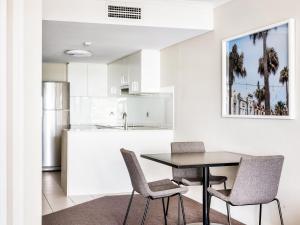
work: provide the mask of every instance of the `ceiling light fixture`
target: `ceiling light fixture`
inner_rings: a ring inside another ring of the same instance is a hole
[[[92,52],[85,50],[75,49],[73,50],[66,50],[64,53],[70,56],[75,57],[90,57],[92,56]]]
[[[83,46],[88,47],[92,45],[92,42],[88,41],[84,41],[86,42],[83,42]]]

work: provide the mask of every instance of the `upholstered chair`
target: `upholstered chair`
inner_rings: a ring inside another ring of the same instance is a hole
[[[216,190],[212,188],[207,189],[211,196],[209,197],[214,196],[226,202],[227,209],[228,213],[228,223],[231,225],[230,206],[259,205],[260,208],[259,213],[259,224],[261,225],[262,205],[270,203],[276,200],[278,208],[280,217],[281,225],[284,225],[280,203],[276,196],[278,191],[279,184],[284,158],[283,156],[262,156],[254,157],[250,156],[248,157],[242,157],[234,184],[232,190]]]
[[[170,197],[174,196],[178,196],[178,202],[181,207],[183,217],[184,225],[186,224],[186,222],[183,203],[182,199],[182,195],[188,191],[187,187],[182,187],[174,183],[169,179],[165,179],[148,183],[145,178],[144,174],[142,170],[134,152],[123,149],[121,149],[121,153],[123,157],[128,170],[132,185],[133,189],[129,202],[124,220],[122,225],[126,225],[127,218],[128,216],[133,199],[134,193],[136,192],[143,196],[143,197],[147,199],[143,217],[142,218],[141,225],[144,225],[146,218],[150,202],[150,200],[160,199],[162,200],[164,219],[164,224],[167,225],[167,217],[166,212],[165,203],[164,199]]]

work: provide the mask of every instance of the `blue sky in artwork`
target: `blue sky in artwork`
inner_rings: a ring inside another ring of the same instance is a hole
[[[227,56],[231,50],[234,44],[237,44],[239,53],[244,52],[244,65],[248,75],[244,78],[239,78],[235,77],[235,80],[233,86],[233,90],[240,92],[243,98],[247,97],[249,93],[253,95],[257,87],[257,82],[259,81],[261,89],[264,85],[264,81],[262,76],[258,72],[258,62],[259,58],[263,56],[263,43],[262,39],[256,40],[255,46],[249,35],[227,42]],[[286,102],[286,92],[285,85],[283,85],[279,82],[280,72],[285,66],[288,66],[288,24],[283,24],[285,25],[278,26],[277,29],[270,29],[267,39],[267,47],[273,47],[277,53],[279,58],[279,67],[275,75],[270,74],[269,80],[270,90],[271,104],[271,108],[274,109],[274,107],[278,101]]]

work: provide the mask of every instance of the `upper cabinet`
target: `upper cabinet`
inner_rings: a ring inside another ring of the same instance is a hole
[[[146,93],[150,93],[159,92],[160,88],[160,52],[155,50],[142,50],[138,52],[113,62],[108,65],[108,94],[114,96],[120,95],[122,89],[128,88],[130,94]]]
[[[112,64],[108,65],[108,95],[113,96],[119,96],[121,93],[120,87],[121,83],[121,69],[120,61],[119,61]]]
[[[79,63],[68,63],[68,80],[70,83],[70,96],[93,97],[100,97],[107,96],[107,64],[101,64]]]
[[[154,92],[159,92],[160,90],[160,51],[152,50],[142,50],[141,53],[141,67],[140,86],[141,92],[151,93]]]
[[[127,57],[128,66],[129,82],[129,93],[135,94],[133,93],[139,93],[141,90],[141,70],[142,66],[141,65],[142,61],[141,52],[138,52]]]
[[[88,80],[87,78],[88,86],[88,90],[87,88],[88,94],[88,96],[96,97],[107,96],[107,65],[105,64],[88,64],[87,68],[87,72]]]
[[[81,63],[69,63],[68,66],[68,80],[70,83],[70,96],[87,96],[87,64]]]

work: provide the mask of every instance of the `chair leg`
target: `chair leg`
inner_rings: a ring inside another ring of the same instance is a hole
[[[180,225],[181,223],[181,206],[180,199],[180,195],[178,195],[178,220],[177,224]]]
[[[168,216],[169,206],[170,197],[168,197],[167,200],[166,215],[167,216]]]
[[[183,218],[183,224],[186,225],[186,220],[184,208],[182,196],[183,195],[179,194],[180,202],[181,202],[181,206]]]
[[[226,203],[227,212],[227,216],[228,224],[231,225],[231,218],[230,207],[229,203]]]
[[[276,199],[277,204],[280,217],[281,225],[284,225],[282,213],[281,207],[279,199],[276,198],[275,201]]]
[[[225,182],[224,180],[224,189],[227,190],[226,180]]]
[[[135,192],[133,189],[129,202],[129,203],[127,208],[125,217],[123,223],[123,225],[126,225],[127,220],[130,209],[134,195],[134,191]]]
[[[262,215],[262,204],[260,204],[259,207],[259,225],[261,225]]]
[[[163,211],[164,219],[164,225],[167,225],[167,219],[165,205],[164,198],[162,198]]]
[[[141,225],[144,225],[146,220],[148,210],[150,201],[150,198],[147,198],[147,202],[145,208],[143,216],[141,223]]]
[[[208,208],[209,212],[208,210],[209,214],[210,214],[211,203],[212,195],[208,193]]]

